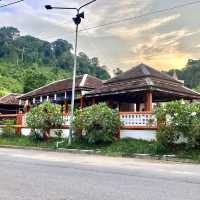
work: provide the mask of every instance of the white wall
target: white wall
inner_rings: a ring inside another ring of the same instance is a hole
[[[120,130],[120,137],[121,139],[126,138],[141,139],[149,141],[154,140],[156,140],[156,130]]]
[[[21,132],[23,136],[24,135],[25,136],[29,136],[31,131],[31,129],[29,128],[22,128]],[[61,129],[63,132],[62,136],[63,138],[67,138],[69,135],[69,129]],[[56,136],[55,133],[56,130],[61,130],[59,129],[51,129],[50,132],[51,137],[55,137]]]
[[[156,130],[121,130],[120,132],[120,136],[121,140],[123,138],[128,138],[141,139],[149,141],[157,139],[156,138]],[[26,136],[30,135],[30,133],[31,129],[27,128],[22,128],[21,133]],[[69,129],[62,129],[63,131],[63,138],[67,138],[69,135]],[[50,133],[52,137],[56,137],[55,136],[54,132],[59,129],[52,129]],[[2,131],[2,130],[0,127],[0,135]]]

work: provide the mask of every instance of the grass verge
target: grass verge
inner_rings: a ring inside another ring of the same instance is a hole
[[[58,146],[61,148],[71,149],[88,150],[100,150],[104,155],[115,156],[123,156],[130,157],[136,154],[148,154],[152,156],[175,155],[176,155],[177,158],[188,159],[200,162],[200,149],[186,149],[182,146],[177,146],[176,148],[170,149],[166,148],[157,142],[155,141],[149,141],[130,139],[123,139],[111,144],[98,144],[100,145],[90,144],[87,143],[83,140],[75,142],[74,142],[69,146],[66,141]],[[36,147],[45,148],[56,149],[56,142],[59,140],[50,138],[48,142],[36,142],[30,139],[30,137],[23,136],[17,137],[1,137],[0,135],[0,145],[13,145],[27,147]]]

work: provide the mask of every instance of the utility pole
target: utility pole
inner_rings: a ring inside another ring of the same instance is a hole
[[[84,19],[84,12],[80,12],[82,8],[83,8],[91,4],[97,0],[93,0],[83,5],[78,8],[72,7],[53,7],[50,5],[46,5],[45,8],[49,10],[54,9],[61,9],[72,10],[76,10],[77,12],[76,16],[73,19],[74,22],[76,26],[75,37],[75,41],[74,58],[73,76],[72,91],[71,106],[70,129],[70,130],[68,142],[69,146],[71,144],[74,131],[72,125],[74,117],[74,110],[75,98],[75,94],[76,76],[77,60],[77,56],[78,38],[78,34],[79,24],[80,24],[82,19]]]

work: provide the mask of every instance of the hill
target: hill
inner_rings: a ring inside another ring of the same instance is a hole
[[[171,70],[168,72],[171,76],[175,71],[180,80],[184,80],[186,86],[190,88],[195,89],[200,92],[200,60],[197,60],[189,59],[187,64],[186,67],[181,70]]]
[[[24,93],[39,87],[52,81],[61,79],[66,78],[72,76],[73,62],[73,46],[69,42],[65,40],[59,39],[51,43],[28,35],[26,36],[21,36],[20,32],[17,28],[11,27],[2,27],[0,30],[0,96],[10,92],[20,93]],[[77,73],[78,75],[86,73],[97,77],[104,80],[110,77],[106,70],[106,66],[100,66],[98,58],[95,57],[90,59],[85,53],[81,52],[78,56],[78,60]]]

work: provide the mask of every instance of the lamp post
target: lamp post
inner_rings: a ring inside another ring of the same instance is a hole
[[[76,15],[73,19],[74,22],[76,26],[75,39],[74,59],[73,77],[72,90],[71,107],[70,127],[70,131],[69,135],[68,144],[71,144],[72,140],[73,131],[72,124],[74,117],[74,111],[75,93],[76,76],[77,60],[77,56],[78,32],[79,24],[80,24],[82,19],[84,19],[84,12],[80,12],[82,8],[87,6],[91,4],[97,0],[93,0],[85,4],[78,8],[74,7],[54,7],[50,5],[45,5],[45,7],[47,10],[56,9],[72,10],[76,10],[77,14]]]

